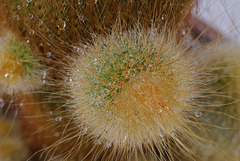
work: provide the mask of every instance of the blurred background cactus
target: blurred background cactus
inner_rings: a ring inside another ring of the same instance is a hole
[[[214,23],[220,16],[210,22],[205,21],[200,18],[210,6],[210,4],[201,12],[202,1],[188,0],[70,0],[0,0],[0,92],[1,123],[0,132],[0,159],[4,161],[28,160],[32,161],[39,160],[67,161],[90,160],[218,160],[238,160],[240,147],[239,118],[239,89],[238,84],[239,74],[238,59],[239,55],[238,47],[226,47],[225,43],[233,42],[225,36],[229,34],[215,28]],[[223,14],[230,16],[226,1],[218,0],[224,7]],[[234,22],[234,30],[239,30]]]

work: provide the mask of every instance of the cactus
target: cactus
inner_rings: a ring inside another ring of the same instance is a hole
[[[69,75],[67,91],[72,98],[67,104],[72,112],[76,126],[82,126],[78,135],[88,134],[94,140],[96,144],[102,144],[103,148],[112,149],[111,154],[105,159],[129,159],[133,155],[141,154],[144,159],[148,158],[142,154],[148,153],[152,159],[173,159],[177,148],[184,153],[191,151],[180,137],[183,136],[191,140],[197,140],[197,137],[191,128],[194,124],[193,117],[201,117],[201,111],[194,105],[193,100],[199,97],[202,91],[198,88],[201,83],[200,69],[193,65],[193,55],[176,43],[176,37],[170,33],[169,29],[159,28],[155,28],[147,29],[138,26],[127,31],[116,29],[108,36],[99,36],[94,40],[92,46],[80,45],[80,51],[78,55],[74,57],[73,64],[68,70]],[[170,145],[172,141],[174,145]],[[158,152],[154,150],[156,148]]]
[[[37,73],[41,71],[39,63],[34,54],[31,50],[26,43],[22,42],[19,38],[17,38],[12,32],[8,31],[3,36],[3,32],[2,35],[0,45],[0,49],[1,53],[0,58],[0,75],[1,79],[0,82],[1,92],[12,95],[14,93],[30,91],[36,89],[38,89],[41,85],[39,73]]]

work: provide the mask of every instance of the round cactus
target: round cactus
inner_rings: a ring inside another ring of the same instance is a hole
[[[67,105],[72,113],[75,123],[81,127],[79,135],[89,134],[96,144],[101,144],[104,148],[111,149],[112,152],[107,159],[130,157],[133,153],[138,154],[151,154],[150,158],[172,159],[174,155],[174,149],[179,148],[181,152],[191,151],[187,147],[183,140],[187,138],[194,141],[197,138],[195,133],[190,129],[194,124],[194,118],[201,116],[201,113],[194,104],[193,99],[196,99],[202,91],[198,88],[201,83],[200,70],[193,63],[193,57],[187,50],[182,48],[181,45],[177,45],[175,36],[166,29],[162,28],[161,29],[155,28],[147,29],[139,27],[135,27],[126,31],[114,29],[108,37],[100,36],[94,40],[93,45],[80,45],[79,54],[74,59],[73,64],[68,70],[68,90],[71,99]],[[171,146],[171,141],[175,144]]]
[[[41,84],[40,79],[41,81],[39,72],[41,71],[38,59],[36,59],[34,54],[31,50],[26,43],[23,42],[18,38],[10,31],[5,32],[7,33],[1,33],[0,42],[0,52],[1,50],[0,59],[0,78],[1,76],[0,83],[1,91],[7,94],[11,94],[20,92],[31,91],[31,90],[39,88]]]

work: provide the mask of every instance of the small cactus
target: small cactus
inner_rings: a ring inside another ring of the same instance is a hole
[[[94,140],[96,144],[101,144],[103,148],[112,149],[111,155],[106,158],[110,160],[114,158],[131,158],[134,152],[136,157],[140,153],[145,160],[144,154],[151,154],[149,158],[156,159],[172,159],[176,152],[174,149],[178,148],[183,152],[191,151],[179,137],[183,135],[190,140],[196,139],[196,135],[191,129],[194,119],[189,118],[201,117],[201,112],[194,106],[192,100],[196,98],[200,95],[201,91],[198,87],[201,81],[198,75],[200,70],[193,65],[191,54],[187,53],[187,49],[183,49],[181,45],[177,45],[175,36],[171,34],[167,29],[161,28],[154,28],[148,29],[136,27],[127,31],[115,29],[108,37],[100,36],[94,40],[93,45],[80,45],[80,53],[74,59],[73,64],[69,69],[68,90],[72,99],[67,104],[72,112],[76,125],[81,126],[79,135],[87,134]],[[172,141],[175,145],[170,145]],[[195,116],[197,111],[198,116]]]

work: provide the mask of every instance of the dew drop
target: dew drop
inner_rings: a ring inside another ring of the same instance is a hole
[[[199,111],[195,111],[195,116],[198,118],[202,116],[202,113]]]
[[[33,35],[35,33],[34,30],[31,29],[29,32],[30,35]]]
[[[0,108],[3,108],[5,104],[3,99],[1,97],[0,99]]]
[[[127,138],[127,137],[126,135],[122,141],[122,143],[125,143]]]
[[[32,20],[33,18],[33,14],[29,13],[29,19]]]
[[[19,6],[18,4],[17,9],[20,10],[21,8],[20,4]]]
[[[85,19],[83,15],[78,15],[78,16],[80,20],[80,21],[85,22]]]
[[[60,30],[64,30],[66,26],[66,22],[61,19],[59,19],[58,26],[58,27]]]
[[[87,133],[88,129],[89,128],[84,128],[83,131],[83,135],[85,135]]]
[[[158,113],[162,113],[162,109],[159,109]]]
[[[182,30],[182,35],[185,35],[186,33],[186,31],[184,30]]]
[[[86,49],[87,47],[87,45],[83,45],[83,48]]]
[[[19,19],[19,15],[14,15],[13,18],[14,21],[18,21]]]
[[[47,52],[47,56],[48,58],[51,57],[52,53],[51,52]]]
[[[3,76],[6,78],[7,78],[9,74],[7,73]]]
[[[57,117],[54,119],[58,122],[60,122],[62,119],[62,117]]]

